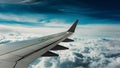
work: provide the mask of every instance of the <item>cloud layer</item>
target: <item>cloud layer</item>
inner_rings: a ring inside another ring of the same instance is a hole
[[[70,48],[70,50],[64,51],[59,51],[54,53],[57,53],[61,56],[57,57],[45,58],[40,58],[38,59],[39,63],[38,64],[30,65],[34,67],[31,68],[49,68],[47,67],[52,68],[119,68],[120,66],[120,49],[118,48],[120,43],[119,44],[120,40],[120,39],[100,39],[102,38],[96,39],[82,39],[79,37],[73,37],[75,41],[74,43],[70,43],[66,44],[67,43],[62,43],[60,44],[66,46]],[[111,44],[112,42],[112,46]],[[116,42],[118,43],[115,43]],[[115,45],[117,46],[114,46]]]
[[[47,67],[52,68],[97,68],[95,67],[100,68],[119,68],[120,62],[120,48],[119,50],[120,39],[112,38],[91,38],[93,39],[89,38],[82,38],[78,36],[74,36],[72,37],[75,41],[76,42],[68,43],[61,43],[59,44],[70,48],[68,49],[70,50],[62,51],[56,51],[54,52],[60,55],[59,57],[51,57],[45,58],[45,57],[37,59],[37,60],[33,62],[33,64],[28,68],[49,68]],[[1,39],[0,44],[9,42],[6,40],[10,40],[10,42],[13,42],[21,40],[29,39],[34,37],[38,37],[41,35],[29,34],[24,34],[14,33],[10,33],[8,34],[4,34],[5,39]]]
[[[76,41],[75,42],[67,43],[61,43],[59,44],[65,46],[69,48],[69,50],[63,51],[53,51],[61,56],[57,57],[49,57],[47,58],[43,57],[38,59],[32,63],[29,67],[30,68],[65,68],[119,68],[120,62],[120,45],[119,47],[120,41],[119,37],[120,33],[116,38],[116,34],[117,35],[119,30],[116,29],[112,30],[111,29],[119,26],[115,25],[117,26],[110,25],[112,26],[104,25],[86,25],[82,26],[78,26],[78,27],[75,34],[70,38],[72,38]],[[56,33],[60,31],[64,31],[66,29],[57,28],[59,29],[53,28],[37,28],[23,27],[19,26],[15,28],[15,27],[11,26],[13,27],[8,26],[6,27],[5,25],[1,25],[0,32],[1,32],[0,37],[0,44],[6,43],[9,42],[13,42],[21,40],[24,40],[36,37],[38,37],[49,34],[50,33]],[[114,31],[114,33],[115,34],[109,34],[113,32],[110,31]],[[46,29],[49,29],[49,33],[48,30],[46,33]],[[98,32],[96,31],[100,31],[97,33],[99,34],[94,34]],[[101,35],[102,36],[97,36],[97,35]],[[106,30],[108,33],[106,34]],[[101,34],[98,33],[103,33]],[[82,36],[85,35],[84,37]],[[106,36],[105,38],[105,34]]]

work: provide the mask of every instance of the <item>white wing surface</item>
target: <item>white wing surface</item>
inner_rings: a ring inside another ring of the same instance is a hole
[[[78,20],[75,21],[75,22],[68,31],[55,34],[43,37],[33,39],[22,41],[12,43],[2,44],[0,46],[0,68],[28,68],[28,65],[37,58],[41,57],[45,57],[58,56],[58,54],[53,53],[48,50],[62,50],[69,49],[60,45],[58,45],[58,43],[63,42],[70,42],[74,40],[68,38],[70,35],[74,33],[76,26],[78,22]]]

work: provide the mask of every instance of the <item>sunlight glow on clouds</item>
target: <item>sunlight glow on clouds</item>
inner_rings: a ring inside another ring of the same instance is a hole
[[[31,27],[19,25],[12,25],[14,26],[10,25],[12,26],[8,25],[0,25],[1,29],[0,27],[0,31],[5,33],[14,31],[22,33],[31,33],[35,34],[34,33],[38,34],[40,33],[44,34],[55,33],[65,31],[67,31],[70,26],[71,26],[70,24],[66,24],[62,23],[56,24],[59,22],[53,22],[52,24],[51,20],[48,24],[44,23],[43,22],[44,27],[38,26],[40,27]],[[120,38],[120,29],[118,29],[120,25],[104,25],[100,24],[102,25],[78,25],[77,29],[76,30],[76,34],[82,37],[113,37]]]
[[[52,27],[23,27],[23,26],[17,26],[17,25],[16,26],[9,26],[9,25],[0,25],[1,28],[0,28],[0,31],[1,33],[7,33],[7,32],[33,33],[33,34],[41,34],[42,35],[43,34],[44,35],[44,34],[47,34],[51,32],[51,33],[57,33],[57,32],[65,31],[64,28],[52,28]],[[17,26],[17,27],[16,26]]]

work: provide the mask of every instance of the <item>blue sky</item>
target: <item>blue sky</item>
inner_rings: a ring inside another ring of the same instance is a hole
[[[86,0],[1,0],[0,3],[0,23],[3,24],[16,24],[32,26],[36,26],[43,25],[43,23],[50,23],[52,19],[53,22],[54,20],[61,23],[64,22],[62,23],[72,24],[75,19],[79,19],[80,20],[79,24],[112,24],[120,24],[120,7],[119,0]],[[32,21],[32,19],[35,20],[37,21]]]
[[[69,65],[86,67],[86,63],[88,67],[89,63],[91,68],[98,67],[103,67],[114,68],[120,66],[119,62],[120,58],[117,58],[117,56],[108,58],[115,53],[108,53],[108,57],[105,57],[104,51],[105,52],[109,51],[114,47],[115,50],[120,48],[118,46],[120,41],[116,39],[120,39],[120,0],[0,0],[0,40],[6,41],[10,40],[14,41],[19,40],[23,40],[28,39],[34,37],[38,37],[60,32],[68,30],[68,29],[71,25],[76,19],[79,19],[79,24],[77,27],[76,31],[73,36],[70,37],[76,40],[76,41],[72,46],[71,42],[70,45],[66,45],[71,49],[68,53],[67,50],[64,55],[62,55],[67,57],[62,57],[61,52],[58,60],[54,59],[49,58],[51,59],[50,60],[45,58],[41,60],[40,64],[38,64],[39,68],[43,68],[46,67],[46,64],[54,66],[59,66],[63,68],[63,66]],[[89,52],[89,53],[84,52],[84,49],[86,52],[86,47]],[[112,50],[111,52],[119,52],[119,50],[116,51]],[[105,62],[109,60],[109,64]],[[81,61],[82,62],[77,62],[78,60]],[[96,38],[94,39],[89,39],[91,38]],[[115,54],[115,55],[118,55],[118,54],[119,53]],[[81,55],[82,56],[84,57],[82,59]],[[62,60],[62,63],[58,63],[61,62]],[[86,38],[88,39],[83,39]],[[62,44],[65,45],[67,44]],[[95,62],[98,61],[100,62]],[[75,64],[78,63],[80,64]]]

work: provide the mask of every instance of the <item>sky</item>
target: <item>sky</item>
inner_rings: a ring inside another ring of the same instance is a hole
[[[49,24],[50,22],[54,27],[53,23],[56,24],[60,24],[60,25],[64,23],[66,24],[70,24],[73,23],[74,20],[79,19],[79,24],[85,25],[88,24],[120,24],[120,7],[119,0],[85,0],[0,0],[0,24],[18,25],[33,26],[33,27],[40,26],[45,26],[45,24]]]
[[[90,68],[120,68],[120,48],[119,50],[120,38],[120,0],[0,0],[0,44],[3,43],[11,41],[14,42],[18,40],[24,40],[36,37],[45,36],[49,34],[52,34],[65,31],[66,31],[77,18],[79,21],[76,31],[70,38],[75,40],[75,42],[66,44],[65,43],[61,44],[64,45],[69,48],[71,48],[69,50],[62,52],[64,51],[56,52],[61,56],[57,58],[41,58],[37,61],[40,61],[35,68],[56,68],[56,66],[59,68],[71,68],[68,66],[70,65],[74,68],[74,66],[78,67],[79,68],[84,68],[87,66]],[[34,66],[35,62],[31,66],[35,67]],[[104,53],[104,52],[108,52],[109,53]],[[119,53],[114,53],[114,52],[118,52]]]

